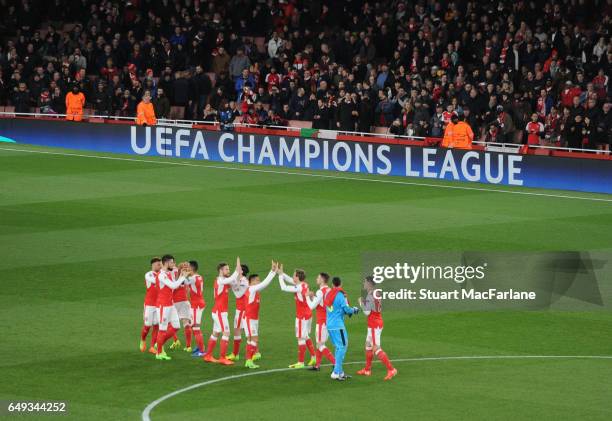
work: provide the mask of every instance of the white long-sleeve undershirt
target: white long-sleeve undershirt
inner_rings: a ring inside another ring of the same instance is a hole
[[[323,294],[320,288],[316,293],[314,298],[310,298],[308,295],[306,298],[307,302],[310,309],[313,310],[322,302],[323,298]]]
[[[150,271],[145,274],[146,288],[151,288],[149,287],[155,286],[156,282],[156,278],[155,273],[156,272]]]
[[[242,276],[238,282],[232,283],[232,290],[236,298],[240,298],[244,296],[249,287],[249,282],[247,278],[243,276]]]
[[[161,285],[165,286],[173,290],[178,288],[180,286],[186,281],[186,277],[182,276],[180,276],[177,280],[173,281],[168,277],[167,272],[161,272],[159,276],[159,280]]]
[[[273,280],[276,273],[274,271],[270,271],[269,273],[263,281],[258,284],[250,286],[248,287],[250,294],[252,294],[258,292],[266,288],[272,281]]]
[[[287,275],[283,273],[279,275],[279,281],[281,290],[287,292],[291,293],[295,293],[299,292],[299,286],[293,284],[293,279]],[[292,285],[287,285],[286,282],[288,282],[292,283]]]
[[[220,285],[226,285],[230,284],[234,282],[238,279],[238,271],[236,271],[229,277],[225,277],[221,275],[220,274],[217,278],[217,283]]]

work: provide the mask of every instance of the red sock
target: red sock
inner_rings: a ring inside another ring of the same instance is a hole
[[[159,325],[154,325],[153,328],[151,338],[151,342],[150,346],[152,347],[156,344],[159,330]]]
[[[143,326],[143,327],[141,331],[141,340],[143,341],[145,340],[148,333],[150,329],[150,326]]]
[[[186,342],[186,347],[191,347],[192,339],[192,327],[190,326],[185,326],[185,330],[184,330]]]
[[[379,349],[376,353],[377,356],[382,363],[386,366],[388,370],[393,370],[394,367],[393,366],[387,356],[385,352],[381,349]]]
[[[322,358],[322,352],[318,349],[315,350],[316,363],[316,367],[320,367]]]
[[[365,369],[367,370],[371,370],[371,368],[373,357],[373,351],[370,349],[366,349],[366,362]]]
[[[306,341],[306,345],[311,356],[311,357],[316,355],[315,353],[315,349],[313,343],[311,339],[307,339]]]
[[[234,338],[233,347],[233,353],[234,355],[238,355],[240,350],[241,340],[241,338],[239,339]]]
[[[172,337],[174,342],[176,342],[178,339],[176,333],[177,332],[173,333]]]
[[[169,327],[170,330],[164,331],[159,331],[157,337],[157,354],[160,354],[166,341],[173,335],[173,328]]]
[[[327,347],[325,347],[321,352],[323,356],[324,356],[329,360],[331,364],[335,364],[335,357]]]
[[[303,363],[304,361],[305,354],[306,350],[306,345],[304,344],[299,344],[298,347],[298,362]]]
[[[212,355],[212,351],[213,352],[217,342],[217,339],[212,336],[211,336],[208,342],[207,353],[208,354]]]
[[[164,339],[164,343],[168,341],[171,338],[176,338],[176,334],[178,330],[172,326],[169,326],[167,332],[166,338]]]
[[[220,354],[219,358],[222,359],[226,357],[227,349],[229,344],[229,340],[226,338],[222,337],[222,339],[220,345]]]
[[[203,338],[201,331],[199,327],[196,327],[193,329],[193,333],[195,337],[200,352],[204,353],[205,351],[204,347]]]
[[[254,352],[254,346],[250,345],[252,344],[247,343],[246,348],[246,359],[248,360],[252,359]]]

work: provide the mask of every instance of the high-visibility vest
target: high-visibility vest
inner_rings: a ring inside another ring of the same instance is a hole
[[[152,103],[146,103],[142,101],[137,105],[137,112],[136,123],[139,125],[147,124],[148,125],[155,125],[157,122],[153,105]]]
[[[469,149],[471,148],[474,135],[470,125],[462,121],[455,123],[448,123],[441,146],[449,148]]]

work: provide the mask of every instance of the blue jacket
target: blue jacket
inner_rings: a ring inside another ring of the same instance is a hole
[[[327,305],[326,310],[327,320],[326,322],[328,330],[334,330],[345,329],[344,320],[344,315],[351,315],[354,313],[354,309],[349,306],[345,294],[341,291],[337,291],[336,295],[331,306]],[[333,290],[328,292],[328,294],[331,294]]]

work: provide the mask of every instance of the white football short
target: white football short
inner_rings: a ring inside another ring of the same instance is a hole
[[[245,317],[245,311],[243,310],[236,310],[233,322],[233,326],[234,332],[239,332],[242,327],[243,329]]]
[[[163,331],[167,331],[168,324],[171,324],[174,329],[180,329],[180,323],[178,315],[176,309],[174,305],[170,306],[163,306],[158,308],[159,316],[159,330]]]
[[[383,329],[381,328],[371,328],[369,326],[367,330],[366,343],[368,343],[372,346],[376,346],[380,347],[381,345],[381,334]]]
[[[228,316],[228,312],[221,312],[215,311],[217,312],[212,312],[213,326],[213,331],[218,333],[230,330],[229,329]]]
[[[245,318],[243,322],[243,326],[245,334],[248,337],[257,337],[258,335],[258,320],[256,319],[251,319]]]
[[[299,339],[307,339],[309,336],[311,329],[311,319],[306,319],[296,318],[295,321],[295,326],[296,338]]]
[[[159,320],[158,309],[156,306],[152,306],[146,305],[145,304],[143,314],[144,326],[151,326],[159,324]]]
[[[321,324],[317,323],[315,332],[316,334],[316,342],[319,343],[323,343],[327,342],[328,338],[328,331],[325,323],[321,323]]]
[[[196,325],[201,325],[202,316],[204,309],[204,307],[192,307],[191,310],[191,322]]]
[[[189,302],[190,301],[179,301],[181,302],[176,302],[175,301],[174,306],[176,309],[179,319],[191,319],[191,306]]]

